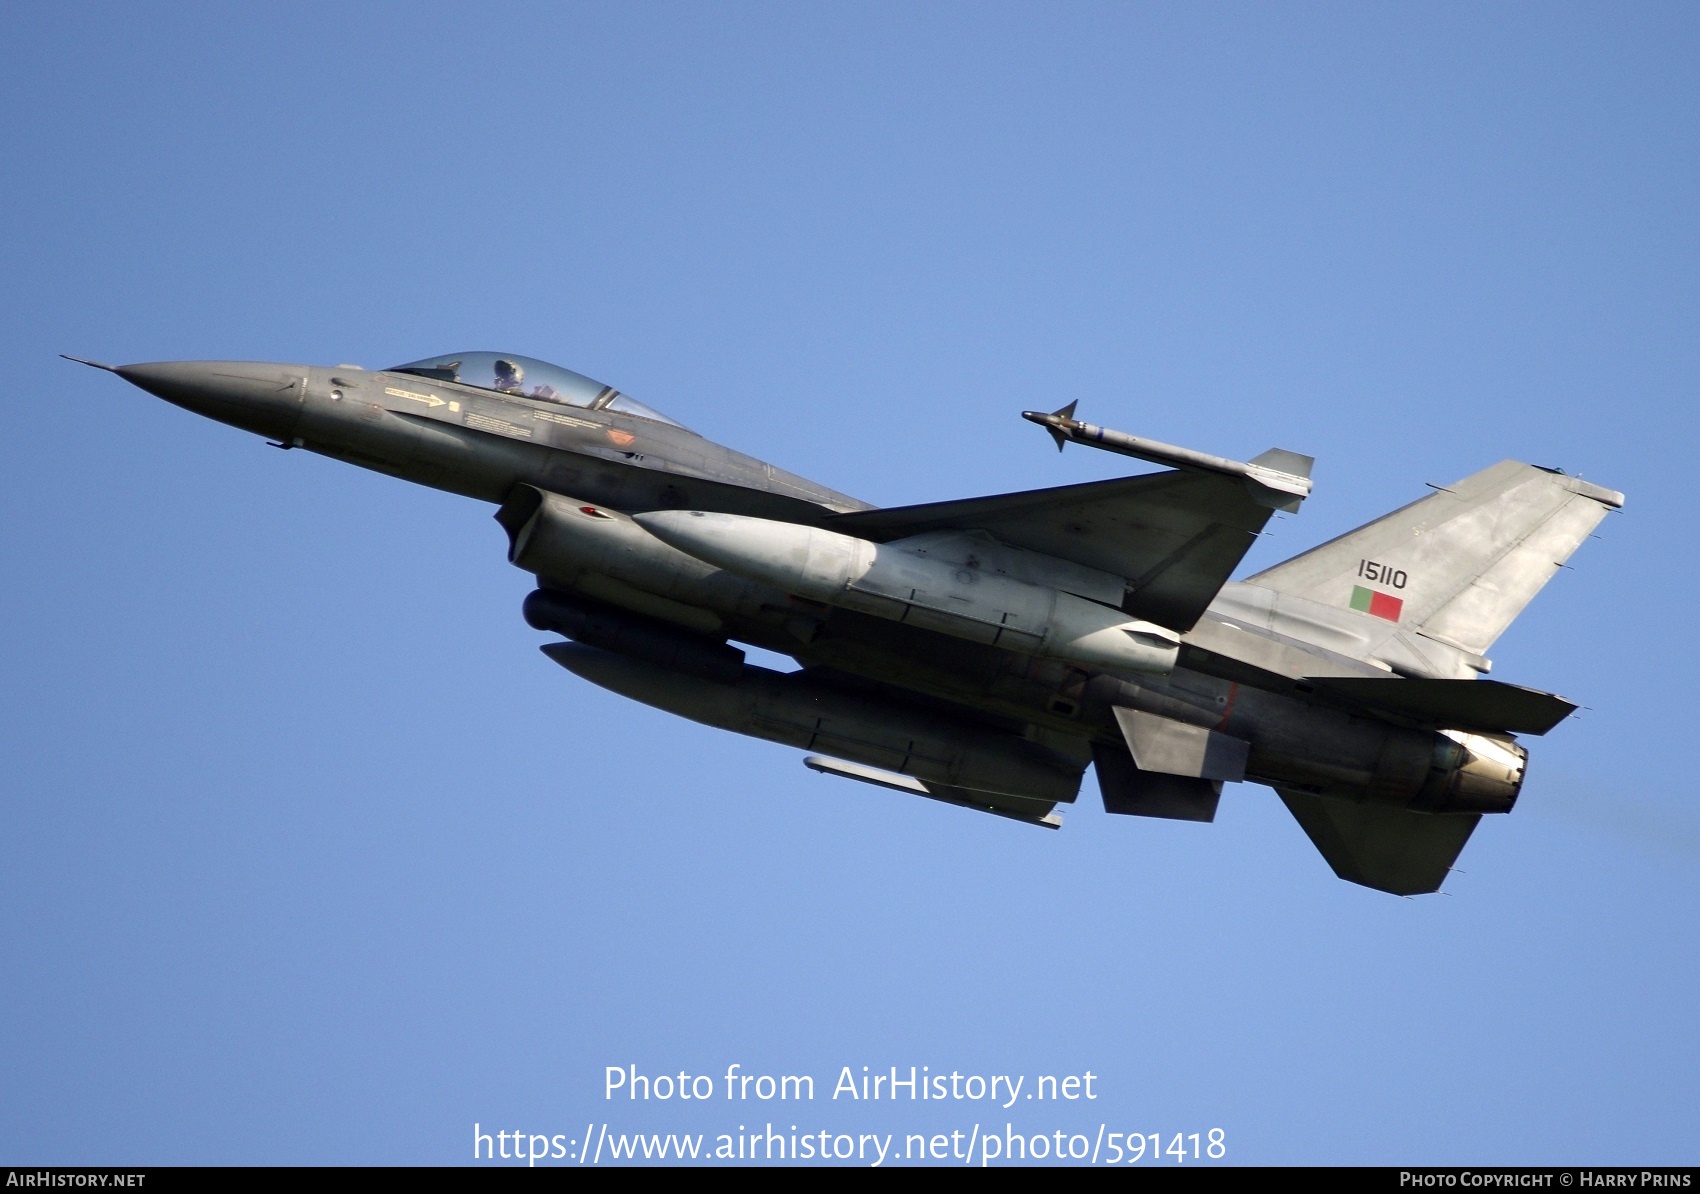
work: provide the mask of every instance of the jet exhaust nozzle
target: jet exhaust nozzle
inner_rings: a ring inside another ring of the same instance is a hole
[[[1429,780],[1409,807],[1437,813],[1510,813],[1517,799],[1526,774],[1527,750],[1505,735],[1443,730],[1436,737],[1433,766]]]

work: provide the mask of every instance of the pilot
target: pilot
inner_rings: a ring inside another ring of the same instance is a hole
[[[523,395],[524,368],[514,362],[498,358],[494,363],[494,389],[518,395]]]

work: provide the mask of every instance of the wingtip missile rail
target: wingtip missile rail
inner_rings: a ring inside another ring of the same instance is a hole
[[[1061,450],[1068,441],[1177,468],[1243,478],[1258,503],[1277,509],[1295,511],[1313,487],[1309,474],[1315,458],[1280,449],[1272,449],[1245,463],[1094,425],[1073,418],[1077,402],[1072,402],[1054,412],[1023,411],[1021,417],[1046,428]]]

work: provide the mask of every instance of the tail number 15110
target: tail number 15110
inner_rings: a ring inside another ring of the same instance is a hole
[[[1358,569],[1358,575],[1373,582],[1377,582],[1395,589],[1404,589],[1408,581],[1407,571],[1398,570],[1389,565],[1366,559],[1360,559]]]

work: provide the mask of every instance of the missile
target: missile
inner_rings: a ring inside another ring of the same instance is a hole
[[[716,728],[829,755],[940,785],[1055,802],[1072,802],[1079,791],[1080,766],[1036,743],[936,712],[853,692],[801,672],[781,673],[744,664],[730,682],[574,642],[544,645],[543,652],[558,665],[601,687],[637,701]]]
[[[899,544],[879,544],[823,529],[733,514],[699,511],[658,511],[633,515],[634,521],[664,543],[716,567],[809,600],[922,627],[960,638],[1104,670],[1165,675],[1175,666],[1180,637],[1169,629],[1133,618],[1115,608],[1055,589],[909,552]]]
[[[1244,479],[1258,504],[1294,512],[1313,487],[1309,474],[1315,458],[1274,448],[1245,463],[1097,426],[1073,418],[1076,401],[1054,412],[1022,411],[1022,417],[1046,428],[1061,450],[1068,441],[1181,469],[1208,472]]]

